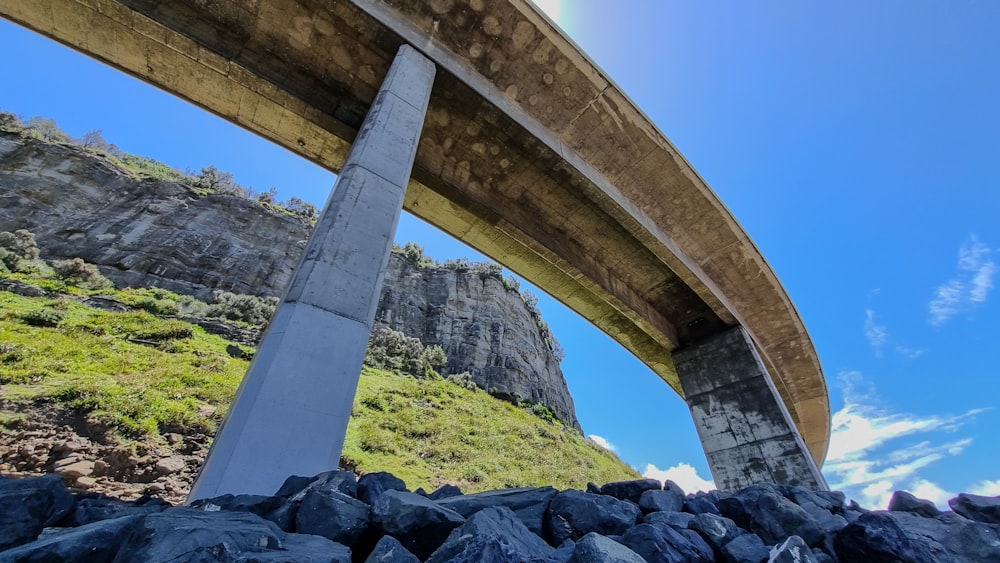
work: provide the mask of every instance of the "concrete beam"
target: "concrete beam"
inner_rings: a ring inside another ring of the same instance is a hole
[[[755,483],[766,482],[826,490],[826,483],[789,414],[747,332],[738,326],[703,341],[675,352],[674,360],[683,390],[709,463],[717,487],[721,490],[737,490]]]
[[[230,493],[273,494],[288,475],[311,475],[337,468],[368,341],[435,74],[435,65],[408,45],[402,45],[361,128],[285,296],[276,311],[189,496],[189,501]]]

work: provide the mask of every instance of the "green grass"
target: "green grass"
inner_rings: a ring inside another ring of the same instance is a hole
[[[247,361],[231,358],[226,352],[227,341],[205,333],[198,327],[172,319],[161,319],[144,311],[115,313],[92,309],[68,298],[29,298],[0,291],[0,384],[3,388],[2,398],[7,402],[52,401],[64,407],[85,411],[94,421],[116,429],[124,438],[141,439],[158,438],[162,433],[177,430],[213,431],[247,366]],[[41,311],[57,311],[64,317],[56,327],[36,326],[24,320]]]
[[[214,433],[249,363],[230,357],[225,348],[231,343],[190,324],[156,316],[144,310],[117,313],[92,309],[69,297],[31,298],[0,291],[0,431],[23,424],[25,404],[51,403],[109,428],[115,440],[163,443],[166,432],[197,432]],[[517,407],[477,390],[469,390],[443,379],[419,379],[365,367],[361,378],[343,452],[344,460],[361,472],[388,471],[405,480],[410,488],[432,489],[449,482],[469,492],[505,487],[551,485],[561,488],[583,488],[588,481],[599,483],[638,477],[637,473],[608,452],[586,441],[580,434],[555,420],[532,413],[531,406]],[[129,296],[136,305],[149,298],[173,300],[173,296],[157,291],[135,291]],[[38,318],[57,319],[57,326],[37,326],[26,319]]]
[[[587,441],[573,429],[538,417],[528,410],[494,398],[481,390],[468,390],[446,380],[409,378],[365,367],[357,393],[342,456],[363,472],[388,471],[401,478],[412,488],[421,487],[430,490],[446,483],[457,484],[466,492],[508,487],[552,485],[558,488],[584,488],[587,482],[604,483],[617,480],[638,478],[638,474],[612,454]]]

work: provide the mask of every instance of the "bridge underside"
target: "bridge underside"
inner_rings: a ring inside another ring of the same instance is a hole
[[[497,260],[581,314],[635,354],[683,396],[671,353],[740,324],[750,335],[784,405],[817,463],[823,460],[829,438],[829,404],[820,365],[801,320],[770,267],[731,215],[672,145],[578,49],[523,0],[431,2],[384,0],[234,0],[227,2],[132,0],[0,0],[0,14],[190,101],[334,171],[338,171],[399,46],[409,42],[439,66],[403,208]]]

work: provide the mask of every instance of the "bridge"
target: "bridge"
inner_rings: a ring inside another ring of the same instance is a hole
[[[830,438],[830,409],[824,376],[806,328],[771,267],[726,207],[666,137],[572,41],[526,0],[44,0],[0,0],[1,15],[195,104],[340,174],[295,279],[277,312],[197,481],[192,499],[227,493],[272,493],[288,473],[311,474],[336,467],[400,206],[499,262],[573,309],[637,356],[687,401],[718,487],[731,489],[762,481],[826,488],[820,470]]]

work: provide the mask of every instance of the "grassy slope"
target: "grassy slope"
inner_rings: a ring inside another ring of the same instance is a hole
[[[17,406],[44,401],[85,413],[94,422],[111,427],[119,439],[163,442],[165,432],[214,432],[248,363],[228,356],[226,341],[192,325],[139,311],[115,313],[92,309],[68,298],[28,298],[0,290],[0,430],[18,425]],[[344,460],[361,472],[388,471],[404,479],[410,487],[434,488],[445,483],[456,483],[468,492],[502,487],[550,484],[559,488],[581,488],[589,481],[600,483],[637,477],[636,472],[608,453],[557,422],[547,421],[478,390],[469,390],[441,379],[420,379],[364,368],[344,449]],[[37,310],[56,310],[64,317],[57,327],[32,326],[24,318]]]

